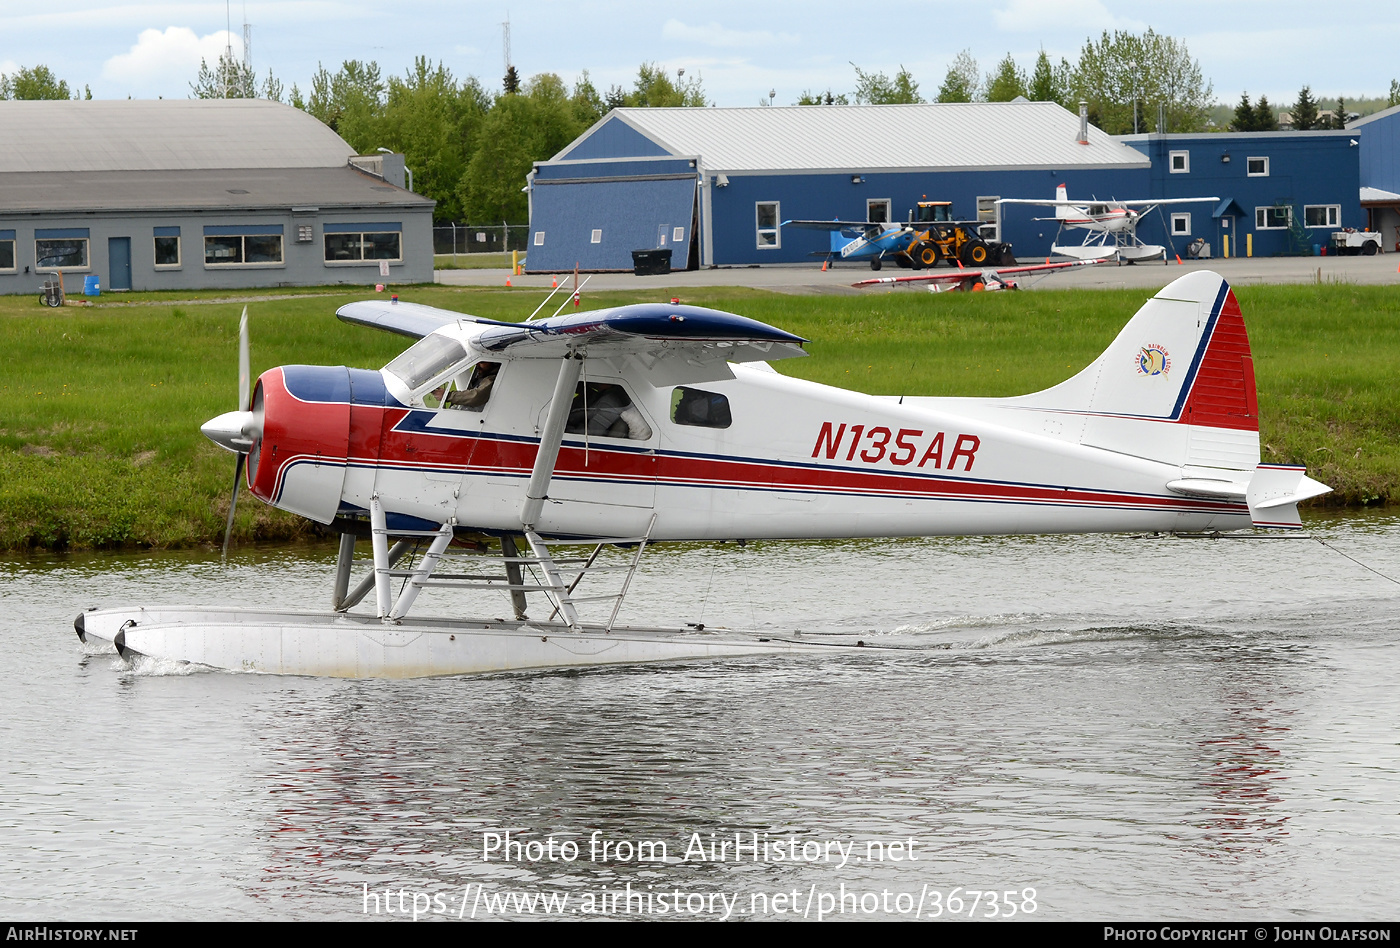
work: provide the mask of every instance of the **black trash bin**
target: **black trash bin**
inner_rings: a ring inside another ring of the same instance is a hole
[[[634,274],[639,276],[652,275],[665,275],[671,272],[671,251],[668,247],[659,249],[633,250],[632,255],[634,266]]]

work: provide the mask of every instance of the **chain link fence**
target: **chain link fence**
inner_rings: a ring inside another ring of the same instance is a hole
[[[529,235],[529,224],[512,225],[502,222],[494,224],[454,224],[435,225],[433,229],[435,255],[463,256],[473,254],[509,252],[513,250],[526,252]]]

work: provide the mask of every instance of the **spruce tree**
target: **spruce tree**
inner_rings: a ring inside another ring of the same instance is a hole
[[[1309,86],[1305,85],[1300,91],[1296,103],[1291,111],[1292,125],[1295,130],[1309,130],[1318,127],[1318,109],[1316,101],[1312,98]]]
[[[519,75],[514,65],[510,65],[505,74],[503,80],[504,93],[508,95],[518,94],[520,87],[520,82]]]
[[[1332,127],[1339,130],[1346,128],[1346,109],[1343,98],[1339,97],[1333,119]]]
[[[1251,105],[1247,92],[1244,92],[1235,110],[1235,116],[1232,125],[1233,131],[1256,131],[1256,122],[1255,111]]]
[[[1256,102],[1253,110],[1254,116],[1254,131],[1278,131],[1277,115],[1265,95],[1261,95]]]

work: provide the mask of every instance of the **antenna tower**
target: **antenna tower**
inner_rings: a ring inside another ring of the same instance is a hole
[[[510,24],[508,16],[507,20],[503,22],[503,44],[504,72],[508,73],[512,64],[511,59]]]
[[[243,38],[243,68],[246,75],[251,78],[253,75],[251,49],[251,25],[247,20],[245,3],[244,7]]]
[[[227,99],[229,95],[229,71],[233,63],[231,44],[232,35],[231,30],[231,0],[226,0],[226,47],[224,61],[220,64],[220,68],[223,90],[223,98]]]

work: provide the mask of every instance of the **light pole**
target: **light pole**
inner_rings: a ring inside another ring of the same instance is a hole
[[[1139,129],[1138,112],[1138,79],[1137,64],[1135,60],[1130,60],[1130,71],[1132,76],[1133,88],[1133,100],[1134,134],[1137,134]]]

